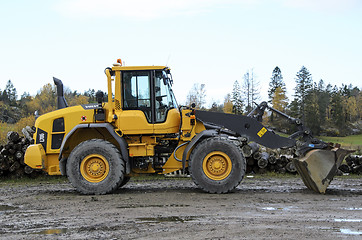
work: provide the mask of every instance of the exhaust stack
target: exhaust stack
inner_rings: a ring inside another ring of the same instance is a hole
[[[54,83],[57,87],[57,108],[60,109],[68,107],[68,105],[64,97],[63,92],[63,85],[61,80],[54,77],[53,78]]]

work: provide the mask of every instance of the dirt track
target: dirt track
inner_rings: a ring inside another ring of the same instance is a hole
[[[308,191],[298,177],[290,178],[246,178],[234,193],[218,195],[204,193],[197,189],[190,179],[143,180],[132,180],[125,186],[114,194],[99,196],[88,196],[80,195],[66,182],[60,183],[0,184],[0,239],[164,239],[333,239],[362,239],[362,178],[335,178],[325,196]]]

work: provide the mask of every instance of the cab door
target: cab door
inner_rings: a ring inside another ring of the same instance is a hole
[[[151,71],[121,71],[121,87],[122,105],[122,109],[119,114],[118,125],[120,130],[126,135],[131,134],[153,134],[153,119],[152,102],[151,89],[152,91],[151,82]]]

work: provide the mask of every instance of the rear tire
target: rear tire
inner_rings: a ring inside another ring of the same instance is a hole
[[[235,189],[240,183],[245,175],[246,163],[245,157],[243,155],[239,146],[232,141],[226,138],[216,137],[206,139],[199,143],[192,152],[190,157],[189,168],[191,176],[196,185],[206,192],[213,193],[226,193]]]
[[[125,163],[118,149],[111,143],[107,141],[99,139],[92,139],[81,143],[73,149],[67,161],[67,166],[66,164],[68,178],[72,185],[82,194],[105,194],[110,193],[117,189],[124,179],[125,169]]]

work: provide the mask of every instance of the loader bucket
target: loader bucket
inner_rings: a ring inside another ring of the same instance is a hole
[[[338,148],[334,148],[330,150],[324,149],[315,149],[311,150],[305,154],[302,158],[298,159],[292,159],[295,166],[305,185],[310,189],[318,193],[324,193],[335,175],[344,158],[350,153],[355,151]]]

